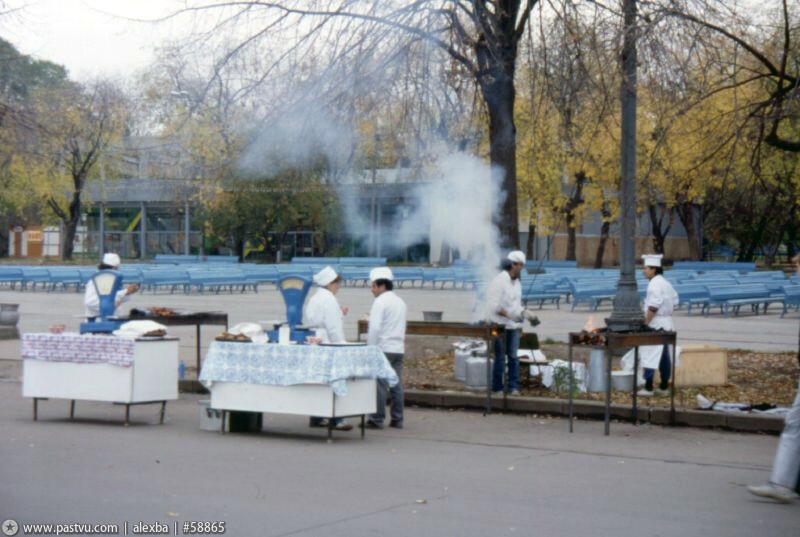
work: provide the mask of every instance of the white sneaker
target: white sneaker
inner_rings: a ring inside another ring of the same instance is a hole
[[[797,493],[786,487],[775,484],[769,483],[765,485],[755,486],[748,486],[747,489],[751,494],[771,499],[781,503],[789,503],[793,500],[799,497]]]
[[[520,394],[519,390],[515,390],[517,389],[513,390],[512,390],[509,395],[514,396],[519,396]]]
[[[654,394],[657,396],[670,396],[670,392],[671,393],[669,389],[662,389],[658,388],[654,390]]]
[[[641,389],[637,392],[637,396],[642,397],[652,397],[655,393],[651,390]]]

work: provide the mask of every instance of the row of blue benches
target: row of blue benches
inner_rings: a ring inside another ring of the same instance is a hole
[[[679,296],[680,305],[686,305],[690,316],[694,307],[700,307],[703,314],[708,315],[713,308],[718,307],[723,315],[738,314],[743,306],[749,306],[753,313],[766,312],[769,305],[777,303],[783,305],[782,317],[790,308],[800,306],[800,283],[795,279],[765,279],[750,281],[744,277],[725,280],[686,280],[682,283],[673,284]],[[603,301],[613,300],[617,291],[617,279],[574,279],[566,277],[562,279],[543,279],[530,281],[523,289],[523,300],[528,304],[538,304],[540,308],[547,302],[553,303],[558,307],[562,299],[571,302],[573,312],[577,304],[586,303],[592,311],[597,309]],[[647,284],[647,280],[638,280],[637,285],[640,298],[644,300]]]
[[[126,283],[136,283],[141,285],[143,291],[165,289],[174,292],[181,289],[187,292],[194,290],[202,292],[208,289],[217,290],[221,288],[245,291],[251,288],[256,291],[259,284],[275,284],[284,275],[295,274],[311,278],[321,267],[296,264],[276,265],[255,265],[241,264],[233,267],[186,265],[169,266],[159,265],[123,265],[120,269]],[[0,266],[0,285],[25,291],[35,291],[41,289],[48,291],[73,289],[78,292],[97,270],[95,267],[58,267]],[[398,287],[408,286],[413,287],[427,285],[443,287],[447,284],[464,287],[474,285],[476,279],[473,273],[467,270],[412,267],[397,267],[393,270]],[[346,285],[363,286],[368,285],[370,266],[336,266],[337,271],[343,276]]]

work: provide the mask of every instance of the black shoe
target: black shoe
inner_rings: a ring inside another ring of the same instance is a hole
[[[401,421],[391,421],[389,426],[393,428],[402,429],[403,429],[403,422]]]
[[[383,424],[371,421],[367,421],[365,427],[367,429],[383,430],[384,428]]]

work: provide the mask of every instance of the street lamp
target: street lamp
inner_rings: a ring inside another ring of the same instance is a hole
[[[605,320],[610,331],[628,331],[640,329],[644,323],[639,301],[635,273],[636,145],[636,101],[637,97],[636,42],[636,0],[623,0],[624,26],[624,35],[622,52],[621,115],[621,177],[620,194],[621,216],[620,247],[620,276],[611,316]]]

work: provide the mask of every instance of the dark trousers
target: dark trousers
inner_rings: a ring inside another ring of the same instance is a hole
[[[671,358],[667,345],[664,344],[659,364],[660,379],[660,389],[667,389],[671,375]],[[645,389],[652,390],[655,370],[648,368],[644,368]]]
[[[399,380],[397,384],[393,387],[389,386],[387,381],[383,379],[377,379],[377,412],[368,418],[372,423],[383,424],[386,414],[386,409],[387,393],[391,394],[391,406],[390,410],[391,422],[396,423],[403,423],[404,393],[402,382],[403,358],[404,354],[388,353],[384,354],[397,375]]]

